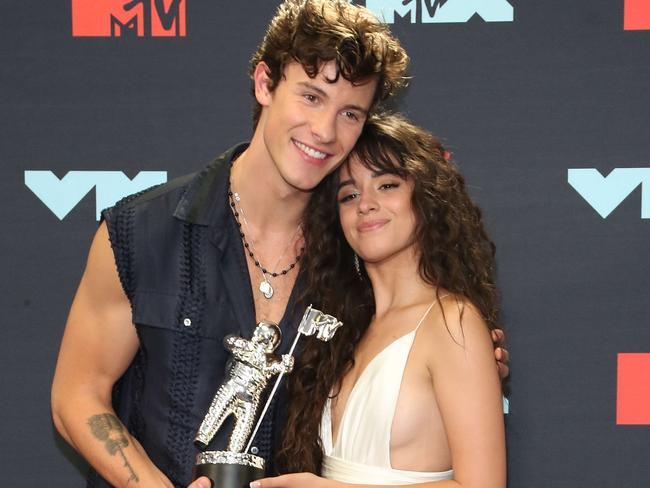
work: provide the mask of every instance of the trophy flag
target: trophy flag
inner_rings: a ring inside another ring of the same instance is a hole
[[[314,308],[310,304],[307,308],[299,325],[297,331],[296,336],[289,351],[288,355],[292,357],[299,339],[302,335],[311,336],[315,334],[318,339],[325,342],[329,341],[334,335],[337,329],[343,325],[336,317],[324,313]],[[284,371],[279,374],[266,402],[247,444],[244,453],[248,453],[257,432],[285,373]]]
[[[325,314],[315,309],[310,305],[306,310],[303,316],[303,318],[298,328],[298,333],[290,354],[292,354],[299,335],[302,334],[309,336],[313,335],[317,333],[317,339],[327,342],[334,336],[336,330],[343,325],[335,316]]]

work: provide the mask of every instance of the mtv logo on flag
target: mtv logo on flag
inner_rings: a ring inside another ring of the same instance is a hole
[[[650,425],[650,353],[618,353],[617,382],[617,403],[616,424],[621,425]]]
[[[186,2],[182,0],[72,0],[72,36],[78,37],[184,37],[186,33]]]
[[[624,13],[624,30],[650,30],[650,0],[625,0]]]

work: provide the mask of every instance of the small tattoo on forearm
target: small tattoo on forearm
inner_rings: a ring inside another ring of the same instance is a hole
[[[110,413],[105,413],[92,416],[89,418],[88,423],[92,433],[97,439],[104,443],[106,449],[111,456],[119,453],[129,473],[129,478],[126,485],[132,481],[139,482],[139,478],[124,453],[123,449],[129,445],[129,441],[125,432],[125,428],[116,416]]]

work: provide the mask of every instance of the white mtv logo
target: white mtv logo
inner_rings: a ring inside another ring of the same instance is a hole
[[[96,199],[96,217],[98,221],[102,210],[113,205],[122,198],[147,188],[167,181],[167,171],[141,171],[132,180],[121,171],[69,171],[61,180],[51,171],[27,171],[25,173],[25,184],[61,221],[94,187]]]
[[[605,219],[611,212],[640,185],[642,186],[641,195],[641,218],[645,219],[650,218],[650,168],[616,168],[604,177],[596,168],[584,168],[582,169],[568,169],[568,183]]]
[[[464,23],[470,20],[474,15],[478,15],[486,22],[512,22],[514,18],[514,7],[506,0],[368,0],[365,6],[386,23],[394,23],[396,15],[402,18],[409,17],[411,23],[416,23],[418,10],[421,10],[421,23]]]

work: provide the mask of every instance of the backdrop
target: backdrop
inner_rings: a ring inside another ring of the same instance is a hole
[[[437,133],[451,149],[485,215],[487,225],[497,245],[503,316],[512,356],[508,415],[509,487],[646,487],[650,476],[648,453],[650,414],[650,338],[648,300],[650,207],[650,0],[446,0],[367,0],[367,5],[390,22],[412,57],[412,83],[396,105],[414,120]],[[1,439],[0,476],[7,487],[82,487],[86,466],[53,432],[49,410],[49,389],[67,311],[82,271],[99,210],[123,195],[197,169],[226,148],[249,137],[251,112],[247,63],[279,1],[251,0],[238,2],[89,0],[56,1],[2,0],[0,20],[0,159],[3,231],[1,235],[3,325],[0,329]]]

